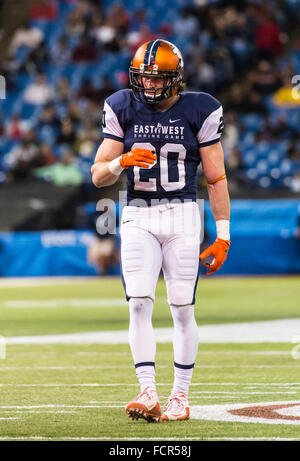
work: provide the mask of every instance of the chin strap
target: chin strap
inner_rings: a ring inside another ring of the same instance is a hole
[[[224,179],[226,179],[226,174],[224,174],[222,175],[216,179],[212,181],[208,182],[207,180],[207,184],[211,184],[209,185],[215,184],[215,183]]]

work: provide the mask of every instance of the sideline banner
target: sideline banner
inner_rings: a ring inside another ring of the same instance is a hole
[[[300,230],[299,216],[300,200],[231,200],[231,245],[229,255],[224,265],[214,276],[229,275],[251,275],[300,274]],[[19,232],[6,232],[0,233],[0,277],[37,276],[93,276],[99,273],[97,267],[90,263],[88,256],[89,249],[95,240],[96,234],[89,230],[69,230],[65,231]],[[216,238],[215,224],[208,202],[205,202],[205,244],[211,244]],[[120,266],[115,262],[104,274],[111,275],[120,275]],[[206,272],[205,268],[201,265],[200,273]]]
[[[4,277],[30,276],[74,276],[79,275],[84,276],[97,275],[96,269],[87,263],[87,251],[90,244],[94,238],[94,233],[87,231],[74,231],[57,231],[0,233],[0,276]]]
[[[231,244],[228,257],[222,268],[215,275],[255,275],[296,274],[300,274],[300,200],[275,199],[277,200],[231,200]],[[212,243],[215,238],[215,225],[208,201],[205,205],[205,221],[206,241]]]

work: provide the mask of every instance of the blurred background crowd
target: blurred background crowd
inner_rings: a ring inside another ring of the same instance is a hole
[[[223,143],[232,185],[256,187],[285,187],[299,192],[300,138],[300,90],[298,97],[293,97],[293,76],[300,74],[300,39],[297,35],[297,27],[300,15],[300,2],[296,0],[266,2],[256,1],[180,1],[156,0],[149,5],[138,0],[116,3],[103,0],[38,0],[31,3],[22,21],[11,34],[7,52],[2,58],[1,73],[6,79],[7,99],[2,101],[0,120],[1,182],[23,181],[29,177],[43,178],[56,184],[78,184],[90,181],[89,167],[101,138],[100,118],[104,99],[119,88],[128,87],[128,68],[131,57],[140,44],[157,36],[172,41],[183,51],[185,66],[186,89],[211,92],[223,102],[225,114],[225,128]],[[2,21],[2,37],[6,28]]]
[[[158,37],[169,40],[181,49],[184,57],[186,90],[209,91],[223,103],[225,130],[222,138],[231,197],[300,196],[300,84],[300,32],[298,27],[300,16],[300,0],[247,1],[195,0],[155,0],[148,2],[141,0],[25,0],[14,2],[0,0],[0,34],[2,45],[0,55],[0,73],[6,80],[6,99],[0,99],[0,187],[2,192],[18,184],[18,194],[22,196],[22,185],[48,183],[57,189],[70,186],[80,192],[76,197],[77,210],[70,217],[70,227],[85,227],[96,220],[91,206],[102,194],[91,185],[90,169],[101,138],[101,113],[105,98],[118,89],[128,87],[128,69],[133,53],[144,42]],[[205,181],[199,168],[199,191],[205,190]],[[5,21],[8,16],[15,20]]]

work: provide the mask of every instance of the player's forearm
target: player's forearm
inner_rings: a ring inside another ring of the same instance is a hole
[[[214,184],[208,184],[207,188],[208,190],[209,199],[211,208],[215,221],[230,221],[230,202],[226,179],[223,180],[217,182]],[[229,223],[228,225],[228,233],[229,231]]]
[[[92,166],[91,170],[92,176],[92,181],[95,186],[99,188],[105,186],[109,186],[115,183],[118,179],[122,171],[121,167],[118,171],[111,172],[111,165],[110,167],[111,162],[97,162]]]

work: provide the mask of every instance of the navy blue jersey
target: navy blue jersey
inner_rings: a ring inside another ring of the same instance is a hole
[[[103,137],[111,138],[124,143],[124,153],[136,148],[145,148],[155,151],[158,161],[150,168],[130,167],[127,171],[127,198],[128,202],[134,199],[144,199],[149,204],[152,199],[163,200],[184,199],[196,200],[197,182],[197,168],[200,162],[199,148],[216,143],[220,140],[223,124],[222,107],[218,100],[206,93],[198,92],[183,92],[176,103],[169,109],[163,112],[136,100],[132,91],[128,89],[118,91],[106,99],[103,114]]]

